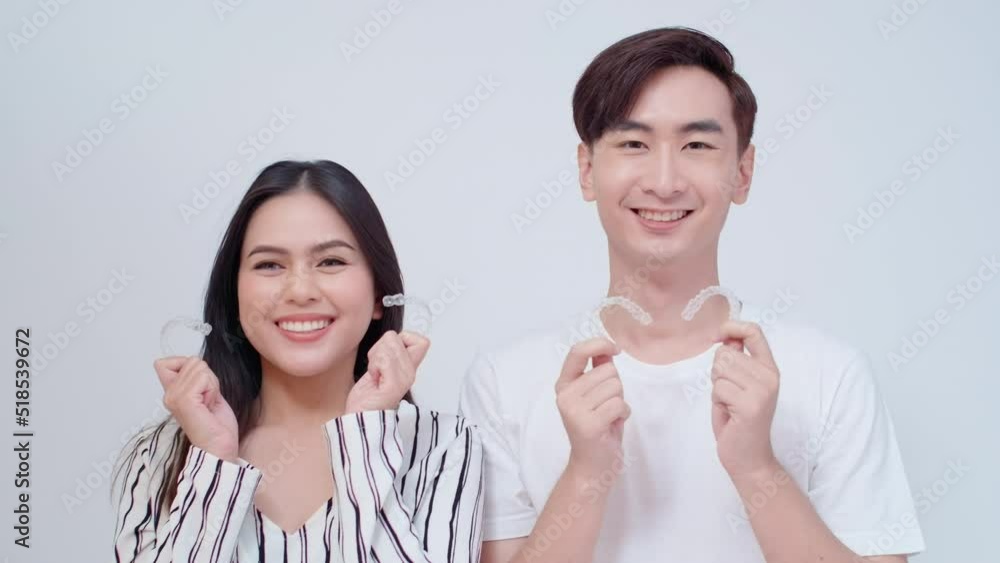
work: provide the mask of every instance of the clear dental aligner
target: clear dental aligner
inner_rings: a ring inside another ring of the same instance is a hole
[[[702,290],[693,298],[689,302],[681,313],[682,318],[687,321],[691,321],[706,301],[711,297],[715,295],[721,295],[726,298],[729,304],[729,316],[730,320],[734,320],[738,318],[741,307],[741,303],[732,290],[721,286],[709,286]]]
[[[180,316],[167,322],[161,330],[161,350],[164,356],[174,355],[169,344],[169,335],[174,326],[182,326],[206,336],[210,334],[212,330],[211,325],[190,317]]]
[[[638,304],[623,296],[609,296],[603,298],[597,310],[597,314],[606,307],[618,306],[624,309],[637,321],[643,325],[648,325],[652,323],[652,319],[651,315],[641,308]]]
[[[407,329],[414,332],[429,333],[431,320],[433,317],[429,306],[421,299],[411,295],[407,295],[400,293],[383,296],[382,302],[383,306],[387,307],[409,305],[414,305],[421,308],[426,314],[427,318],[426,323],[421,323],[423,330],[416,330],[412,328]]]

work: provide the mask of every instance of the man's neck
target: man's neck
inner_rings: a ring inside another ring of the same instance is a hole
[[[652,316],[652,325],[641,325],[620,307],[605,309],[601,316],[605,327],[612,338],[631,355],[647,363],[666,364],[697,355],[710,347],[717,331],[729,316],[729,305],[723,297],[714,297],[706,301],[692,321],[684,320],[680,315],[689,302],[704,288],[719,284],[717,262],[713,255],[705,259],[667,262],[658,262],[652,266],[629,264],[612,258],[608,296],[624,295],[636,303]]]

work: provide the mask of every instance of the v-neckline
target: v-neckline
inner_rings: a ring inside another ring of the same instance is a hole
[[[273,521],[257,507],[257,503],[254,503],[254,509],[257,514],[260,521],[276,529],[286,535],[295,535],[311,527],[315,521],[322,515],[326,514],[328,510],[332,513],[332,504],[336,498],[332,496],[322,503],[307,519],[301,526],[294,530],[290,531],[285,530],[279,525]]]

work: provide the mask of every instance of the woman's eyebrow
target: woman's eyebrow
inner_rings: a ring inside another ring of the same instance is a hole
[[[352,245],[347,242],[340,239],[332,239],[327,241],[316,244],[310,250],[311,254],[316,254],[332,248],[343,247],[347,248],[351,250],[356,250]],[[291,253],[285,248],[271,245],[258,245],[248,253],[247,258],[257,253],[273,253],[283,255],[287,255]]]

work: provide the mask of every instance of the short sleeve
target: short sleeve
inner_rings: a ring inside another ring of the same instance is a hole
[[[525,537],[529,535],[538,516],[520,476],[520,462],[517,451],[518,424],[506,416],[500,398],[495,367],[485,355],[479,354],[469,369],[461,387],[459,402],[459,413],[479,428],[485,454],[484,480],[485,484],[484,540],[489,541]]]
[[[817,512],[830,529],[844,544],[858,555],[865,556],[918,553],[924,550],[924,542],[888,409],[880,395],[869,360],[864,354],[856,352],[845,368],[829,403],[810,477],[808,495]]]

